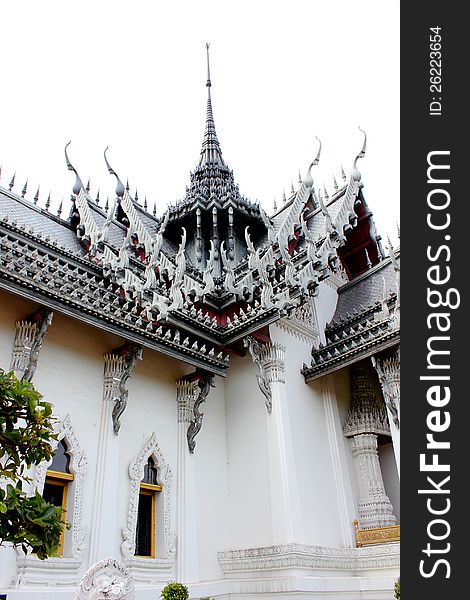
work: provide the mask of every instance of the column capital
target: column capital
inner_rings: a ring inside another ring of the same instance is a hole
[[[266,374],[267,383],[273,383],[278,382],[285,383],[285,379],[284,375],[285,371],[285,355],[286,347],[280,343],[276,342],[270,342],[272,343],[265,344],[260,347],[259,354],[259,359]]]
[[[177,401],[178,419],[178,423],[191,423],[193,407],[199,392],[197,381],[189,381],[184,379],[176,380]]]
[[[17,321],[15,324],[15,337],[10,368],[14,371],[18,378],[31,382],[37,366],[40,351],[42,347],[44,338],[49,326],[52,322],[53,315],[53,311],[45,309],[40,309],[34,313],[24,321]]]
[[[126,385],[133,373],[138,359],[142,359],[142,350],[141,346],[135,346],[131,347],[124,347],[104,355],[103,401],[114,401],[114,406],[112,414],[114,434],[117,436],[121,427],[120,419],[127,405],[128,395],[128,391]]]
[[[189,451],[193,455],[196,443],[195,438],[202,427],[203,414],[199,409],[202,404],[206,399],[209,393],[211,387],[214,387],[213,380],[214,376],[209,373],[204,373],[196,371],[193,375],[176,381],[177,393],[178,423],[188,423],[187,433],[186,434]]]
[[[257,365],[258,369],[257,379],[259,388],[265,397],[265,402],[268,412],[272,413],[272,397],[270,383],[285,383],[285,346],[277,342],[270,342],[263,344],[259,343],[253,336],[247,336],[244,340],[244,345],[249,351],[253,361]]]

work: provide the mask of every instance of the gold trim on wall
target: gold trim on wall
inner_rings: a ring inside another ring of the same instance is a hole
[[[354,524],[356,536],[356,547],[360,548],[366,545],[380,544],[400,541],[400,526],[398,525],[366,529],[359,529],[358,519],[354,519]]]

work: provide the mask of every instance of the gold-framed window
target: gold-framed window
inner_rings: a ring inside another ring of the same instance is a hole
[[[74,476],[70,471],[70,457],[64,440],[59,442],[51,464],[49,468],[46,472],[46,477],[42,497],[48,502],[56,506],[61,507],[63,521],[66,517],[68,492],[70,484],[74,480]],[[63,524],[59,544],[58,555],[63,557],[64,547],[64,541],[65,529]]]
[[[144,469],[144,476],[140,484],[138,510],[137,516],[136,535],[135,555],[140,557],[155,558],[156,554],[156,513],[157,495],[163,490],[158,480],[158,470],[152,457],[149,457]]]

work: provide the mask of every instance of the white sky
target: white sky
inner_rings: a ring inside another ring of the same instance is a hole
[[[233,171],[242,193],[271,211],[274,197],[280,205],[284,187],[288,194],[292,179],[296,185],[299,167],[304,175],[317,150],[316,135],[323,141],[321,164],[313,172],[315,186],[333,190],[333,171],[339,183],[341,163],[348,174],[363,141],[357,125],[365,129],[369,138],[366,157],[357,163],[365,185],[364,192],[382,236],[388,231],[395,242],[399,208],[399,0],[385,0],[193,1],[109,0],[26,0],[2,3],[0,46],[1,71],[0,162],[4,166],[0,185],[6,188],[15,169],[17,194],[29,177],[27,197],[32,199],[40,183],[40,205],[44,205],[49,189],[55,207],[63,196],[67,215],[74,176],[66,168],[62,149],[70,138],[69,156],[85,184],[90,175],[92,197],[100,186],[102,203],[108,193],[112,199],[116,180],[107,173],[102,151],[109,144],[108,160],[124,182],[128,176],[132,195],[137,185],[140,202],[146,193],[151,208],[156,199],[158,215],[164,212],[166,204],[182,197],[198,159],[204,131],[207,92],[205,42],[211,43],[212,99],[216,129],[225,160]]]

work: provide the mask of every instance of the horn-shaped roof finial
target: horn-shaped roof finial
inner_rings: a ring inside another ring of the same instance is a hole
[[[366,148],[367,137],[365,132],[359,125],[359,130],[363,133],[364,137],[363,145],[361,150],[354,160],[352,175],[352,177],[355,181],[359,182],[361,179],[361,175],[357,167],[357,161],[359,158],[363,158],[365,156]]]
[[[319,143],[319,146],[316,157],[310,165],[308,169],[307,175],[303,183],[308,187],[312,187],[313,185],[313,179],[311,175],[311,171],[312,167],[318,165],[319,163],[321,152],[322,144],[319,138],[317,136],[316,138]]]
[[[108,145],[104,152],[104,157],[109,173],[115,176],[117,181],[115,193],[118,198],[122,198],[124,195],[125,189],[120,179],[116,173],[112,168],[109,163],[107,159],[106,153],[108,149]]]
[[[84,187],[82,182],[78,174],[78,173],[71,163],[69,159],[67,151],[67,147],[71,144],[70,140],[65,146],[64,150],[66,161],[67,169],[74,172],[76,176],[76,179],[74,184],[72,190],[75,195],[78,195],[80,191]]]

